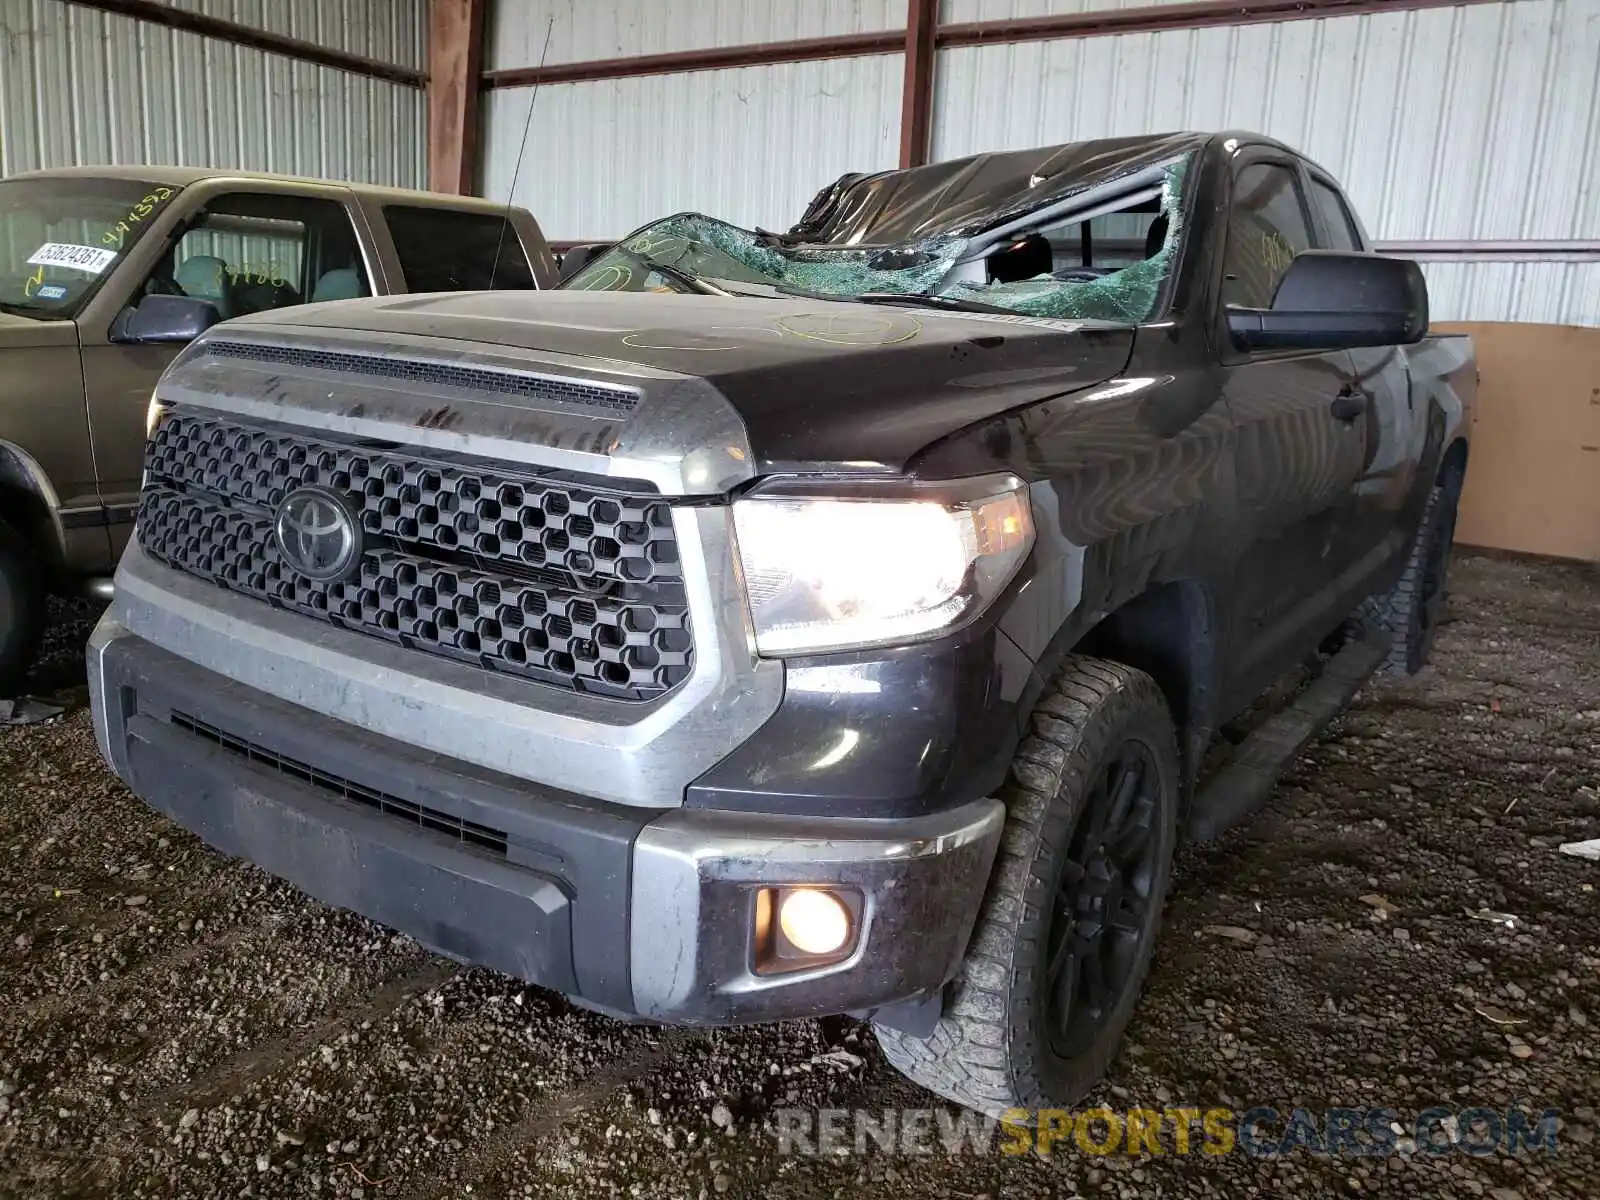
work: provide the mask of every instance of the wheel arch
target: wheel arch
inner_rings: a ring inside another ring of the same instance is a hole
[[[53,568],[58,566],[65,558],[65,534],[60,515],[60,503],[54,488],[40,464],[29,454],[13,443],[0,439],[0,516],[12,523],[34,548],[42,560]]]
[[[1185,796],[1191,792],[1214,728],[1217,687],[1217,631],[1214,602],[1208,590],[1198,582],[1183,580],[1152,585],[1099,620],[1071,648],[1072,652],[1116,661],[1151,675],[1164,695],[1179,735]]]

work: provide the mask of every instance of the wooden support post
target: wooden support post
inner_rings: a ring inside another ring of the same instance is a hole
[[[905,168],[923,165],[928,161],[930,149],[939,0],[907,0],[907,16],[899,166]]]
[[[428,54],[428,145],[429,187],[435,191],[456,194],[473,194],[476,182],[480,77],[483,52],[485,0],[430,0],[430,26]]]

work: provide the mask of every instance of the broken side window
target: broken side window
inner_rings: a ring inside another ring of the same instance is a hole
[[[1184,158],[1162,169],[1162,181],[1154,194],[1139,195],[1123,205],[1086,202],[1086,206],[1032,232],[1049,247],[1049,270],[1025,279],[1007,278],[989,266],[990,282],[964,281],[944,290],[951,295],[975,299],[1032,316],[1138,322],[1153,317],[1175,263],[1183,225],[1183,199],[1188,160]]]

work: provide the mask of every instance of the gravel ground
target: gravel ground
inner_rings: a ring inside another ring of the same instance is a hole
[[[782,1155],[770,1127],[782,1107],[937,1108],[884,1064],[865,1028],[843,1018],[706,1034],[620,1025],[489,972],[461,969],[360,918],[317,905],[251,867],[221,858],[141,806],[101,766],[85,711],[0,737],[0,1194],[17,1196],[442,1197],[450,1196],[917,1197],[1381,1195],[1582,1196],[1600,1192],[1592,1106],[1600,1085],[1600,864],[1557,854],[1558,843],[1600,836],[1600,578],[1594,568],[1475,557],[1459,560],[1453,609],[1431,669],[1413,680],[1373,687],[1291,768],[1266,811],[1218,845],[1185,849],[1150,987],[1123,1052],[1092,1102],[1116,1108],[1381,1106],[1409,1117],[1432,1105],[1562,1110],[1558,1153],[1427,1156],[1405,1147],[1385,1157],[1176,1155],[1088,1157],[1065,1145],[1050,1157],[983,1152],[817,1157]],[[80,649],[93,609],[63,612],[43,678],[69,698],[81,694]]]

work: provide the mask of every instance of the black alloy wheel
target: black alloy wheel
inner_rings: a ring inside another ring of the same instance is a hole
[[[1099,774],[1080,811],[1062,867],[1047,942],[1045,1007],[1052,1050],[1064,1058],[1076,1057],[1097,1040],[1136,978],[1145,944],[1154,932],[1152,897],[1160,867],[1157,788],[1161,785],[1149,747],[1132,738],[1121,745]]]

